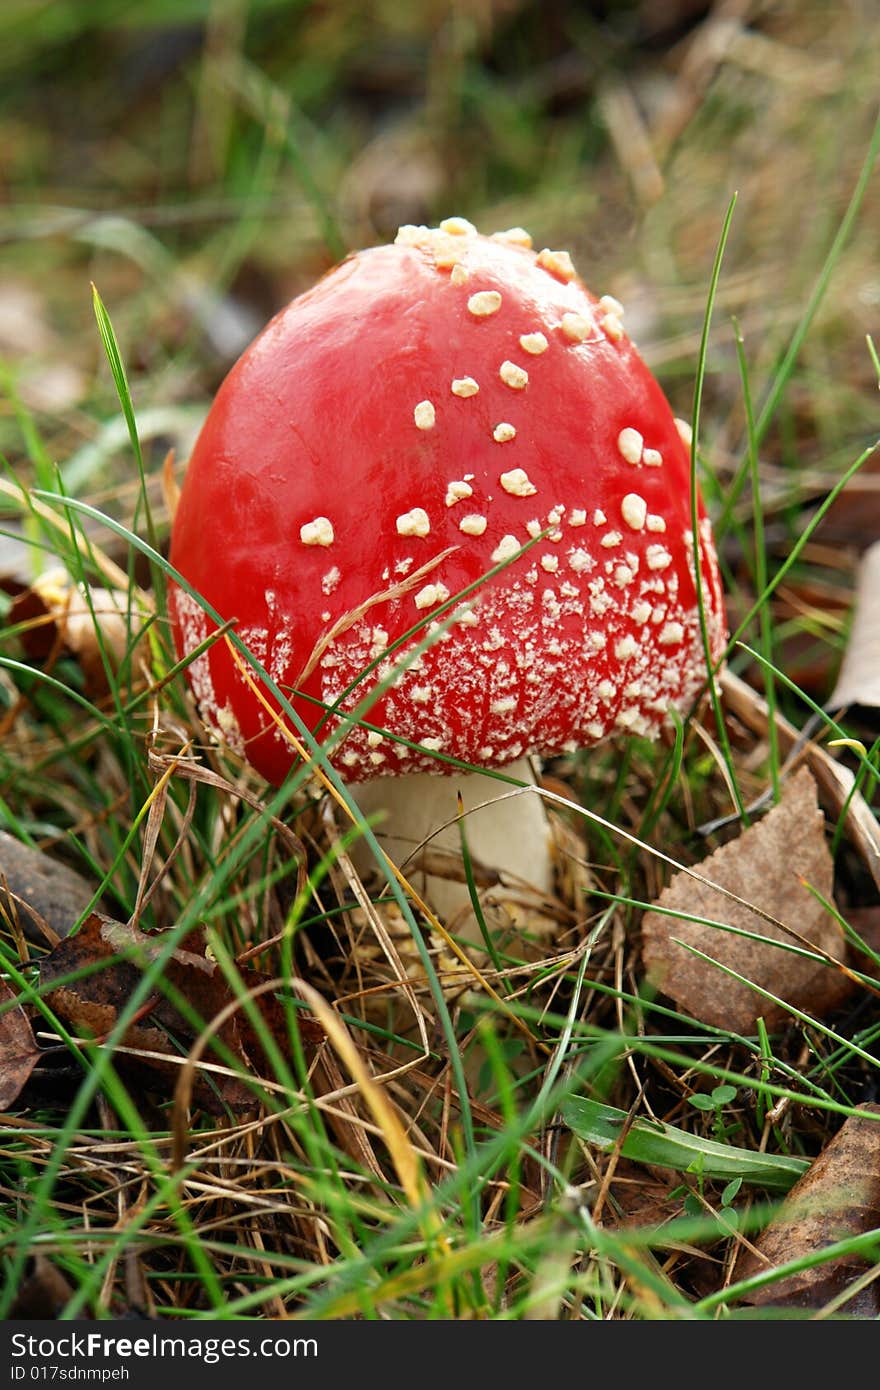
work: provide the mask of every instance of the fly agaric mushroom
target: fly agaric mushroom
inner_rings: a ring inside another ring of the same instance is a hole
[[[171,562],[237,632],[320,739],[333,734],[332,763],[350,783],[375,779],[360,807],[387,806],[397,788],[409,787],[402,825],[385,832],[412,845],[454,812],[462,777],[410,777],[451,771],[437,753],[531,780],[526,755],[549,755],[624,733],[654,737],[673,711],[686,711],[707,678],[694,569],[698,551],[709,651],[718,660],[726,640],[722,595],[710,528],[698,500],[699,535],[692,535],[689,428],[675,419],[659,386],[623,330],[620,304],[588,293],[565,252],[535,251],[521,228],[484,237],[462,218],[449,218],[437,228],[402,227],[394,243],[353,254],[277,315],[231,370],[215,399],[190,460],[173,528]],[[237,668],[226,644],[217,641],[187,669],[206,724],[273,783],[280,783],[297,756]],[[523,832],[510,818],[500,833],[513,869],[547,892],[551,879],[538,796],[522,795],[503,803],[532,817]],[[190,654],[213,630],[200,604],[172,585],[170,608],[179,653]],[[372,684],[390,680],[362,722],[340,726],[339,715],[362,703]],[[440,623],[434,615],[448,599],[475,583],[467,602]],[[471,805],[499,789],[479,773]],[[428,796],[432,787],[444,798],[440,813]]]

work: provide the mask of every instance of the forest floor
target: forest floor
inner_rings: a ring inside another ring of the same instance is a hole
[[[642,1319],[860,1318],[880,1313],[880,836],[876,823],[880,497],[877,462],[880,307],[876,22],[870,4],[673,0],[600,6],[553,2],[292,5],[282,0],[5,3],[0,14],[0,946],[0,1317]],[[490,916],[491,951],[476,948],[410,898],[393,909],[345,858],[339,808],[309,767],[276,792],[200,724],[171,641],[164,591],[174,496],[200,426],[224,374],[272,314],[349,252],[454,213],[486,230],[523,225],[541,246],[567,246],[587,285],[626,304],[626,325],[680,418],[700,417],[696,466],[720,558],[732,642],[701,709],[665,741],[629,740],[565,754],[542,770],[559,842],[556,890],[539,912]],[[94,596],[107,587],[124,622],[119,646]]]

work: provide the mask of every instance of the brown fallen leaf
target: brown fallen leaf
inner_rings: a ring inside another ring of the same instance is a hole
[[[121,663],[130,647],[138,640],[145,619],[125,592],[102,587],[87,588],[76,583],[63,568],[47,571],[34,580],[30,588],[13,599],[9,617],[13,624],[29,624],[22,632],[22,646],[31,661],[45,661],[60,643],[75,656],[84,675],[86,694],[103,695],[109,688],[105,660],[115,667]]]
[[[859,789],[853,772],[813,740],[804,743],[803,735],[775,709],[772,720],[781,752],[789,756],[799,753],[815,777],[820,801],[832,821],[841,819],[846,835],[871,875],[876,886],[880,890],[880,829],[875,815]],[[728,669],[720,673],[719,682],[726,712],[733,715],[761,739],[767,735],[771,721],[771,712],[766,700]]]
[[[864,953],[853,945],[853,953],[857,966],[866,973],[876,975],[879,967],[873,957],[880,956],[880,905],[876,904],[871,906],[847,908],[844,915],[847,923],[860,939],[865,948]]]
[[[162,495],[170,521],[173,523],[179,503],[181,491],[180,485],[175,475],[175,452],[173,448],[166,453],[161,473],[161,479]]]
[[[78,932],[61,943],[40,964],[41,985],[60,984],[46,991],[45,1000],[74,1034],[103,1038],[113,1029],[121,1011],[139,983],[143,971],[166,947],[168,931],[146,932],[92,912]],[[181,1066],[171,1060],[190,1050],[203,1028],[232,1003],[234,996],[217,963],[205,955],[201,932],[195,932],[169,954],[161,976],[202,1024],[196,1027],[160,988],[151,995],[124,1033],[116,1063],[122,1072],[135,1066],[153,1085],[174,1088]],[[218,1027],[216,1035],[241,1070],[257,1075],[272,1074],[259,1037],[243,1008],[238,1008]],[[199,1072],[194,1091],[196,1104],[217,1114],[226,1105],[240,1111],[254,1110],[257,1104],[253,1090],[240,1077],[216,1073]],[[269,994],[254,1001],[271,1036],[287,1052],[287,1015],[282,1005]],[[323,1032],[312,1019],[300,1020],[300,1033],[306,1046],[323,1038]],[[231,1065],[209,1047],[204,1060],[223,1066]],[[263,977],[251,972],[243,977],[247,984],[258,984]],[[74,981],[61,980],[73,972],[92,969]]]
[[[0,925],[7,916],[12,922],[17,919],[27,939],[33,943],[53,945],[68,933],[92,900],[93,892],[88,882],[72,869],[43,852],[25,845],[7,832],[0,831]]]
[[[678,1171],[673,1170],[651,1169],[618,1155],[609,1189],[612,1199],[603,1208],[602,1219],[604,1225],[618,1228],[660,1226],[683,1209],[683,1189]]]
[[[780,583],[771,599],[770,620],[780,639],[774,654],[777,665],[802,692],[818,702],[825,700],[839,660],[833,643],[815,641],[816,619],[830,628],[844,625],[852,605],[851,565],[845,561],[840,551],[834,556],[845,568],[840,576],[845,582],[835,582],[822,572],[802,574]],[[815,556],[816,567],[822,564],[822,557]],[[745,612],[744,607],[736,619],[737,624]],[[752,678],[760,678],[753,666]]]
[[[30,1076],[41,1054],[26,1014],[20,1004],[12,1005],[16,997],[4,980],[0,980],[0,1006],[6,1006],[0,1016],[0,1111],[6,1111],[13,1105]]]
[[[680,871],[663,891],[654,906],[723,924],[772,939],[766,943],[681,917],[649,910],[642,921],[642,955],[649,979],[684,1011],[703,1022],[739,1033],[751,1033],[759,1016],[772,1028],[790,1017],[787,1010],[677,943],[682,941],[797,1008],[821,1017],[838,1006],[853,988],[852,979],[834,966],[793,953],[770,943],[794,944],[793,936],[701,880],[711,881],[793,929],[805,943],[845,964],[847,948],[840,924],[807,888],[807,884],[828,901],[832,899],[833,869],[812,774],[805,767],[790,780],[777,807],[698,865],[698,878]]]
[[[880,454],[876,450],[849,480],[830,507],[818,521],[811,538],[812,543],[826,548],[838,556],[859,556],[880,536]]]
[[[772,1221],[755,1243],[758,1255],[745,1250],[734,1271],[737,1279],[749,1278],[780,1265],[817,1252],[836,1242],[880,1227],[880,1105],[868,1104],[859,1107],[861,1113],[850,1117],[786,1197]],[[869,1269],[869,1263],[853,1255],[819,1264],[755,1290],[743,1300],[754,1306],[824,1307]],[[880,1279],[875,1279],[856,1291],[840,1310],[850,1315],[874,1318],[880,1315]]]
[[[42,1254],[37,1254],[28,1260],[9,1315],[12,1319],[27,1320],[58,1320],[74,1295],[74,1290],[62,1273]],[[83,1313],[78,1316],[85,1319],[89,1314]]]
[[[853,622],[849,639],[833,693],[827,702],[827,709],[836,710],[853,705],[880,708],[880,542],[876,542],[866,550],[859,565]]]
[[[4,520],[3,532],[0,536],[0,590],[14,596],[29,588],[34,576],[34,553],[17,527],[13,528],[9,520]]]

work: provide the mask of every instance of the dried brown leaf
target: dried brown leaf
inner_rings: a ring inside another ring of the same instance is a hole
[[[853,772],[816,743],[808,742],[802,748],[802,756],[816,779],[820,800],[832,820],[841,819],[846,833],[880,890],[880,828],[873,812],[858,787]],[[766,700],[729,669],[724,669],[719,677],[725,708],[760,738],[766,736],[770,725],[771,712]],[[780,750],[790,756],[799,750],[803,742],[800,732],[776,710],[772,717]]]
[[[38,576],[29,589],[14,599],[10,613],[11,622],[30,624],[23,632],[21,641],[30,660],[45,661],[59,642],[75,656],[84,674],[86,694],[103,695],[109,688],[104,660],[117,667],[136,638],[144,622],[136,607],[132,607],[125,592],[102,587],[86,588],[75,583],[65,570],[57,568]]]
[[[827,703],[829,709],[839,709],[846,706],[857,705],[880,708],[880,542],[876,542],[864,553],[858,572],[854,615],[849,639],[834,691]]]
[[[838,553],[862,553],[872,544],[880,533],[880,455],[875,451],[848,482],[819,522],[813,534],[813,541]]]
[[[770,938],[766,943],[681,917],[649,911],[642,922],[643,958],[650,980],[683,1010],[703,1022],[736,1032],[752,1032],[759,1016],[772,1028],[788,1017],[789,1012],[711,963],[717,961],[797,1008],[821,1017],[837,1006],[852,989],[852,980],[833,966],[779,948],[772,941],[790,945],[794,936],[724,894],[682,871],[662,892],[655,906]],[[700,863],[699,874],[786,925],[817,950],[844,962],[847,947],[839,924],[806,885],[830,902],[834,874],[813,777],[805,767],[788,783],[780,803],[762,819]],[[703,952],[713,960],[705,961],[678,942]]]
[[[4,518],[3,529],[4,533],[0,536],[0,589],[10,595],[16,595],[29,588],[34,575],[34,555],[32,549],[23,538],[17,528],[13,529],[10,522]]]
[[[858,967],[867,974],[878,975],[878,965],[872,956],[880,956],[880,905],[876,904],[871,906],[859,907],[848,907],[845,913],[845,921],[859,937],[865,948],[864,953],[854,947],[853,951]]]
[[[36,1042],[31,1026],[21,1005],[6,1008],[0,1015],[0,1111],[5,1111],[13,1105],[30,1076],[40,1056],[40,1050]],[[5,982],[0,979],[0,1005],[10,1005],[16,997]]]
[[[167,931],[146,933],[93,912],[77,933],[60,944],[41,963],[42,985],[91,967],[91,972],[71,981],[63,981],[44,995],[51,1007],[74,1033],[104,1037],[114,1028],[119,1015],[139,983],[144,969],[166,948]],[[192,1046],[200,1032],[158,988],[128,1026],[120,1045],[141,1056],[135,1059],[156,1082],[160,1077],[174,1085],[181,1071],[178,1064],[163,1058],[177,1058]],[[217,964],[206,955],[200,933],[194,933],[169,954],[162,971],[163,978],[207,1027],[235,998]],[[259,1075],[269,1065],[258,1034],[243,1009],[237,1009],[217,1028],[216,1035],[242,1070]],[[212,1073],[222,1102],[239,1110],[253,1110],[256,1104],[252,1090],[240,1078]],[[255,1001],[265,1026],[284,1052],[288,1047],[286,1011],[273,997],[264,996]],[[206,1109],[218,1110],[217,1097],[203,1074],[195,1085],[195,1101]],[[313,1020],[303,1019],[299,1029],[306,1045],[324,1036]],[[116,1061],[122,1071],[133,1062],[122,1052]],[[247,984],[258,984],[263,977],[253,974],[246,975]],[[212,1062],[227,1066],[222,1057],[208,1053]]]
[[[619,1228],[652,1226],[659,1227],[681,1211],[683,1204],[683,1191],[679,1172],[672,1170],[651,1169],[618,1155],[610,1186],[611,1200],[604,1209],[603,1224]]]
[[[746,1251],[737,1264],[736,1278],[749,1278],[768,1269],[814,1253],[838,1241],[880,1227],[880,1105],[866,1104],[846,1122],[787,1196],[774,1219],[755,1243],[758,1255]],[[819,1309],[843,1292],[870,1267],[855,1255],[820,1264],[761,1288],[748,1295],[746,1301],[757,1306],[789,1306]],[[858,1290],[841,1308],[848,1314],[873,1318],[880,1315],[880,1280],[875,1279]]]
[[[45,853],[25,845],[6,832],[0,830],[0,923],[6,915],[13,921],[17,919],[29,941],[41,944],[57,944],[57,939],[66,936],[91,901],[93,893],[89,883],[71,868],[55,860]]]
[[[161,475],[162,495],[170,521],[173,523],[179,503],[181,488],[175,475],[175,452],[173,448],[167,452],[164,460]]]
[[[73,1289],[64,1276],[43,1254],[37,1254],[29,1259],[18,1287],[10,1315],[14,1319],[41,1320],[56,1320],[61,1316],[73,1296]]]

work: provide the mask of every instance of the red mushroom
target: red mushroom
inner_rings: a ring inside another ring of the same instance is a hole
[[[673,710],[685,712],[707,679],[694,572],[688,433],[624,331],[620,304],[588,293],[564,252],[534,251],[521,229],[483,237],[465,220],[451,217],[436,228],[404,227],[394,243],[354,254],[276,316],[233,368],[216,397],[189,464],[173,528],[171,562],[237,631],[311,728],[338,738],[331,760],[350,782],[450,771],[438,752],[478,767],[505,768],[531,753],[547,755],[623,733],[655,736]],[[188,669],[204,720],[273,783],[282,781],[296,756],[240,674],[226,645],[218,641]],[[717,660],[726,642],[722,595],[709,524],[698,502],[702,589],[710,652]],[[169,604],[179,652],[190,653],[212,630],[199,603],[172,586]],[[395,670],[393,686],[375,700],[363,724],[345,727],[327,709],[351,710]],[[445,630],[433,619],[437,608],[505,560],[510,562],[474,590]],[[417,622],[422,630],[390,654],[391,646]],[[413,661],[411,649],[433,631],[435,640]],[[444,784],[450,816],[459,777]]]

